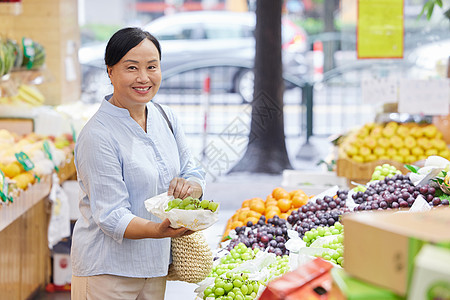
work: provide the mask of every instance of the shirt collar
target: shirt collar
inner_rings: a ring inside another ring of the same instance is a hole
[[[100,110],[109,114],[113,116],[120,117],[130,117],[129,111],[128,110],[124,108],[120,108],[110,103],[109,100],[111,99],[112,95],[112,94],[105,96],[104,100],[101,103]]]

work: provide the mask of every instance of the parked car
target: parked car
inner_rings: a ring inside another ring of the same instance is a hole
[[[160,90],[169,89],[197,90],[202,88],[206,72],[211,78],[211,89],[222,90],[228,92],[235,92],[241,95],[244,101],[251,101],[253,94],[253,69],[255,50],[255,44],[254,31],[256,23],[256,15],[250,12],[242,13],[223,11],[199,11],[178,13],[158,18],[142,27],[157,37],[161,44],[162,50],[161,66],[163,73],[163,80]],[[288,82],[302,77],[309,71],[304,56],[307,49],[307,36],[304,30],[297,26],[287,18],[282,18],[282,27],[283,72]],[[83,77],[83,93],[99,93],[99,80],[104,80],[106,75],[103,59],[105,44],[80,48],[80,61],[82,65]]]

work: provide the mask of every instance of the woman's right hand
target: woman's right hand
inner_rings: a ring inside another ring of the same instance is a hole
[[[189,235],[195,232],[184,227],[179,228],[175,229],[171,227],[170,226],[170,220],[167,218],[160,223],[159,222],[158,228],[158,232],[161,233],[162,237],[179,237]]]

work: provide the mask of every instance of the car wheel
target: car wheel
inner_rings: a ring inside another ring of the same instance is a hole
[[[254,86],[254,73],[252,70],[248,69],[243,69],[238,75],[235,82],[235,90],[242,98],[244,103],[248,103],[252,102],[253,98]]]

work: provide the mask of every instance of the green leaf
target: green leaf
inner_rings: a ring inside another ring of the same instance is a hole
[[[434,7],[434,3],[428,10],[427,15],[427,19],[430,20],[433,13]]]
[[[440,7],[442,8],[443,6],[443,4],[442,0],[435,0],[436,4]]]
[[[420,168],[420,167],[412,165],[404,165],[404,167],[413,173],[418,173],[418,171]]]

